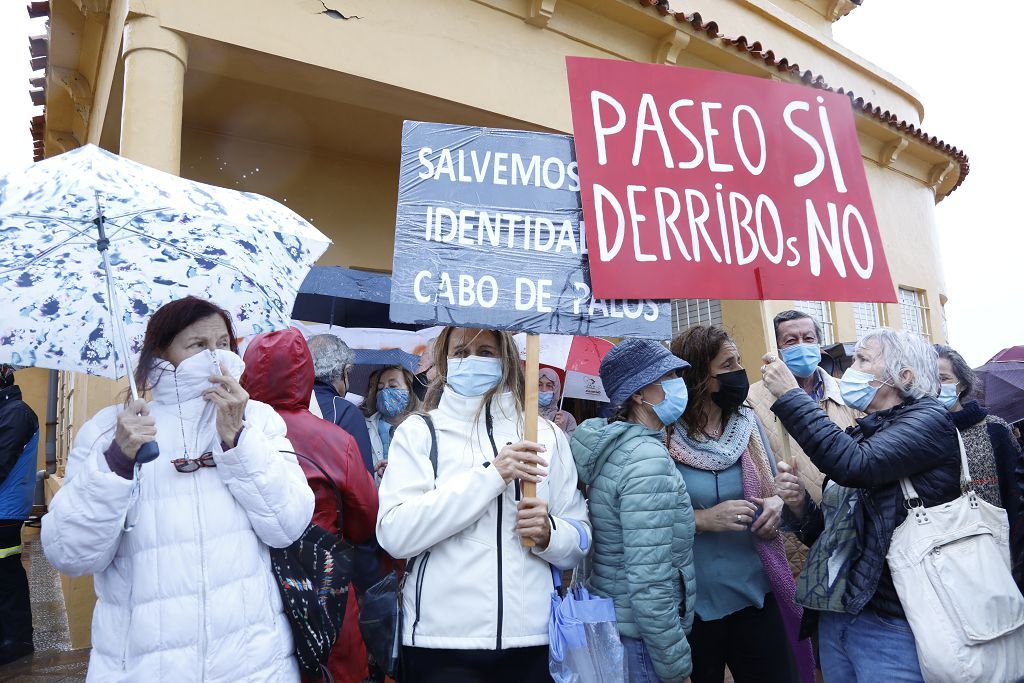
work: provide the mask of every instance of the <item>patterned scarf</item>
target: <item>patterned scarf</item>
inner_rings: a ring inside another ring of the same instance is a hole
[[[673,460],[691,467],[707,471],[721,471],[735,464],[747,449],[755,424],[753,410],[742,406],[728,421],[724,427],[722,436],[717,439],[706,437],[696,439],[690,438],[682,424],[678,424],[674,430],[668,446],[670,454]]]

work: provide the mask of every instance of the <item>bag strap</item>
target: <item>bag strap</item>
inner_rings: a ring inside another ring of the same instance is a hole
[[[322,473],[327,483],[335,494],[337,510],[336,515],[339,536],[343,536],[342,528],[343,516],[343,501],[341,493],[331,477],[320,464],[310,457],[293,451],[282,450],[281,453],[289,453],[298,457],[309,463]]]
[[[970,470],[962,437],[958,428],[956,432],[960,454],[960,476],[961,490],[962,494],[972,490]],[[906,503],[908,507],[916,507],[914,503],[915,499],[919,505],[924,505],[908,476],[900,479],[900,485]]]
[[[430,415],[425,413],[421,416],[428,427],[431,439],[431,444],[429,456],[435,479],[436,480],[438,469],[438,447],[436,430]]]

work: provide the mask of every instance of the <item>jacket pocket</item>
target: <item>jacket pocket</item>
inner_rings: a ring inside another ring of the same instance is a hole
[[[129,646],[132,636],[132,626],[134,609],[132,603],[133,592],[130,587],[127,599],[127,616],[125,633],[123,641],[123,645],[121,663],[121,667],[122,671],[126,671],[126,665]],[[128,586],[132,586],[131,581]]]
[[[685,573],[682,569],[678,569],[677,572],[679,591],[679,609],[678,613],[681,619],[685,620],[688,604]]]
[[[1013,581],[997,543],[988,529],[982,527],[974,529],[969,535],[962,535],[932,549],[925,557],[925,571],[944,611],[968,645],[994,640],[1024,625],[1024,600]]]

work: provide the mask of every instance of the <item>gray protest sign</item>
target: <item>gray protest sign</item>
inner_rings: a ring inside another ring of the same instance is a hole
[[[668,339],[672,324],[668,302],[652,300],[596,300],[592,298],[576,161],[571,136],[406,121],[404,127],[397,213],[390,316],[394,322],[452,325],[542,333]]]

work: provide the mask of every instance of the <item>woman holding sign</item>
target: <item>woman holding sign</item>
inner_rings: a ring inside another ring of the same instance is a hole
[[[435,342],[436,387],[430,393],[437,405],[424,416],[410,416],[395,430],[381,486],[376,538],[391,556],[411,560],[403,596],[403,682],[528,682],[548,680],[548,630],[552,585],[550,564],[560,569],[574,568],[590,546],[590,529],[585,502],[576,487],[577,475],[564,433],[548,421],[538,418],[538,442],[523,441],[524,377],[517,347],[509,333],[448,327]],[[519,481],[537,482],[537,497],[522,497]],[[436,470],[430,458],[436,444]],[[532,539],[532,547],[523,547],[523,538]]]
[[[800,608],[793,603],[795,585],[778,530],[783,504],[774,487],[774,461],[756,414],[744,405],[749,385],[734,342],[724,330],[714,325],[693,326],[672,340],[671,351],[691,364],[682,372],[690,395],[688,406],[668,438],[669,453],[686,482],[695,510],[697,536],[694,547],[697,582],[696,615],[689,642],[693,652],[693,683],[721,682],[727,665],[737,683],[777,683],[814,682],[810,640],[799,641]]]

